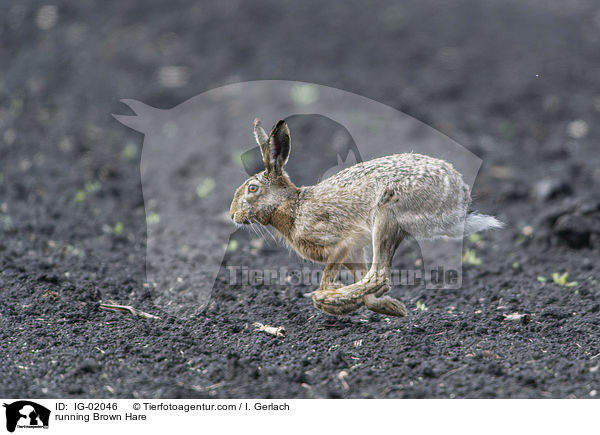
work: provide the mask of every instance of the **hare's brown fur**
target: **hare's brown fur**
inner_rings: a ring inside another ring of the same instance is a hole
[[[313,301],[316,307],[331,314],[346,314],[364,305],[371,310],[389,315],[400,316],[407,315],[403,303],[384,295],[389,289],[389,276],[393,254],[404,237],[410,235],[418,239],[438,237],[461,237],[463,233],[501,226],[495,218],[482,215],[466,215],[471,193],[459,174],[448,162],[413,153],[392,155],[357,164],[338,173],[313,186],[296,187],[283,169],[291,151],[290,134],[285,121],[279,121],[268,136],[257,119],[254,132],[261,149],[266,170],[251,177],[236,190],[230,211],[232,219],[238,223],[257,223],[274,227],[289,246],[305,258],[326,264],[319,290],[313,293]],[[355,283],[344,288],[334,283],[342,264],[354,273]],[[370,242],[374,248],[371,267],[367,270],[364,249]]]

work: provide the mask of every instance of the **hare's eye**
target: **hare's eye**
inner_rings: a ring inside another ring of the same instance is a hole
[[[256,193],[258,190],[258,186],[254,184],[250,184],[248,187],[248,192],[251,193]]]

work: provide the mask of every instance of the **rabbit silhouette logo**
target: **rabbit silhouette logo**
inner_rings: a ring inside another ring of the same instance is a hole
[[[17,401],[10,404],[4,404],[6,416],[6,427],[8,432],[14,432],[16,428],[25,428],[29,429],[34,428],[48,428],[51,411],[45,407],[32,401],[24,401]]]
[[[319,116],[338,125],[351,140],[323,139],[317,144],[303,144],[294,148],[292,162],[288,167],[296,182],[313,184],[340,167],[393,154],[417,152],[449,162],[461,174],[466,185],[472,187],[482,160],[462,146],[433,128],[393,108],[361,96],[326,86],[291,81],[267,80],[231,84],[205,92],[169,109],[159,109],[134,100],[122,100],[135,114],[113,116],[121,123],[145,135],[140,160],[141,183],[147,222],[146,255],[146,284],[155,289],[155,302],[176,314],[193,315],[201,312],[210,300],[213,284],[219,275],[231,236],[238,230],[230,217],[230,205],[233,193],[240,183],[261,168],[262,159],[250,132],[255,117],[271,126],[280,118],[292,123],[296,117]],[[441,268],[458,272],[458,278],[448,285],[456,289],[461,286],[462,256],[462,241],[419,241],[425,271]],[[304,125],[302,131],[316,131],[312,125]],[[425,282],[429,288],[441,288],[434,283]],[[299,163],[294,174],[294,162]]]

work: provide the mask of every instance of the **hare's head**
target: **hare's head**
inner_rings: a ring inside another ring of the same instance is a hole
[[[290,133],[285,121],[281,120],[276,124],[268,135],[262,127],[260,122],[257,118],[254,123],[254,135],[259,145],[265,167],[265,170],[248,178],[236,191],[230,209],[230,214],[233,221],[239,224],[259,223],[266,226],[271,223],[274,212],[288,201],[293,200],[297,192],[297,188],[289,179],[283,168],[287,161],[291,150],[291,142]]]

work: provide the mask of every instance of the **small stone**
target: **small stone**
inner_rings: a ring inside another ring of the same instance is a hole
[[[491,359],[499,359],[500,357],[500,356],[492,351],[488,350],[484,350],[482,353],[482,357],[484,358]]]
[[[499,179],[508,179],[511,175],[511,171],[508,167],[504,166],[494,166],[490,168],[490,171],[493,177]]]
[[[589,126],[585,121],[581,120],[576,120],[569,123],[567,127],[567,133],[569,137],[576,139],[581,139],[588,135],[589,130]]]
[[[519,313],[515,312],[510,314],[504,315],[505,320],[510,321],[520,322],[520,323],[525,325],[529,323],[531,320],[531,315],[526,313]]]
[[[264,246],[264,239],[260,238],[256,238],[251,240],[250,245],[253,248],[259,250],[263,248]]]
[[[10,128],[6,130],[3,136],[3,138],[4,142],[8,145],[12,145],[16,138],[16,133],[12,128],[11,130]]]
[[[528,225],[524,227],[523,228],[521,231],[524,236],[530,236],[534,233],[534,229],[532,226]]]
[[[165,66],[159,69],[157,76],[158,81],[161,86],[171,88],[175,88],[184,86],[188,83],[189,79],[189,70],[187,67],[179,66]]]
[[[48,30],[55,26],[58,19],[58,11],[56,5],[48,5],[40,7],[37,12],[35,20],[38,27],[43,30]]]

